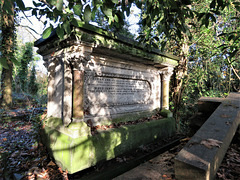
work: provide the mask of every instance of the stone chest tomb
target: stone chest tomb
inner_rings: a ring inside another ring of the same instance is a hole
[[[94,26],[82,24],[81,27],[73,29],[74,33],[63,40],[59,40],[55,32],[48,39],[36,41],[35,46],[39,48],[38,53],[42,55],[48,70],[48,109],[47,118],[44,123],[45,137],[46,143],[59,166],[69,171],[69,173],[74,173],[94,165],[101,161],[111,159],[125,152],[152,141],[172,135],[175,131],[175,122],[173,118],[164,118],[164,119],[122,126],[118,128],[112,128],[118,123],[132,122],[144,117],[151,116],[160,109],[164,109],[168,110],[169,81],[174,67],[178,64],[178,58],[174,56],[161,53],[157,50],[147,51],[130,40],[117,37],[112,34]],[[104,130],[100,129],[93,132],[93,127],[109,127]]]

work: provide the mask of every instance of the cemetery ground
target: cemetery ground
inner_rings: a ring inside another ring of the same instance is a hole
[[[46,149],[41,141],[40,132],[42,126],[41,122],[46,117],[46,108],[37,105],[31,99],[32,103],[26,104],[16,103],[14,109],[8,110],[0,110],[0,115],[1,119],[0,124],[0,180],[7,179],[14,179],[18,180],[23,179],[75,179],[93,177],[93,174],[100,174],[105,171],[112,171],[111,167],[115,167],[130,163],[137,158],[151,153],[158,148],[180,137],[180,135],[155,143],[141,147],[127,154],[125,154],[105,163],[99,164],[96,166],[70,176],[67,171],[64,171],[56,165],[53,159],[51,159]],[[124,179],[175,179],[174,172],[174,158],[190,138],[185,136],[178,145],[158,155],[157,157],[147,160],[137,167],[123,175]],[[220,179],[224,180],[229,179],[240,179],[240,140],[235,136],[217,173],[216,179]],[[121,179],[121,176],[120,176],[115,179]]]

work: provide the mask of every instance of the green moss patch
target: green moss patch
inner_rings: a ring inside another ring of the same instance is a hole
[[[169,110],[163,109],[160,111],[160,114],[164,117],[170,118],[173,117],[173,113]]]
[[[78,131],[78,135],[69,134],[70,129],[72,128],[71,125],[67,128],[50,127],[47,123],[45,126],[44,141],[51,152],[58,165],[63,169],[67,169],[69,173],[74,173],[95,165],[101,161],[109,160],[117,156],[126,152],[134,149],[144,144],[146,144],[156,140],[171,136],[175,133],[175,120],[172,118],[166,118],[164,119],[151,121],[138,124],[134,125],[123,126],[119,128],[115,128],[109,129],[105,131],[99,131],[99,133],[94,135],[83,133],[81,133],[85,131]],[[87,126],[83,124],[83,122],[73,124],[74,130],[76,126],[77,127],[83,126],[82,130],[83,129],[88,130]]]

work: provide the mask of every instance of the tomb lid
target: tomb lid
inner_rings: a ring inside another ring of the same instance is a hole
[[[142,57],[145,59],[149,59],[153,60],[155,64],[159,64],[160,68],[162,66],[160,64],[165,64],[168,66],[173,66],[173,67],[177,65],[180,58],[168,53],[162,52],[158,49],[153,48],[150,50],[146,50],[143,45],[132,39],[119,35],[113,33],[93,25],[85,23],[81,21],[78,21],[78,27],[72,26],[73,32],[69,37],[65,36],[64,40],[60,40],[58,37],[55,29],[47,39],[40,38],[35,42],[34,46],[40,48],[38,52],[43,55],[48,50],[54,48],[58,48],[58,49],[73,45],[80,42],[85,43],[92,44],[93,47],[97,49],[105,48],[113,50],[120,50],[122,54],[125,48],[126,51],[124,53],[131,55]],[[76,35],[78,35],[78,39],[76,39]]]

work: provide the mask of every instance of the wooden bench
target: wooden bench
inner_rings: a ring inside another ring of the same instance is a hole
[[[188,179],[195,180],[210,180],[214,178],[219,167],[222,161],[234,135],[240,123],[240,93],[230,93],[228,97],[223,100],[222,102],[214,112],[202,126],[186,145],[179,153],[175,158],[175,175],[178,180],[184,180]]]

